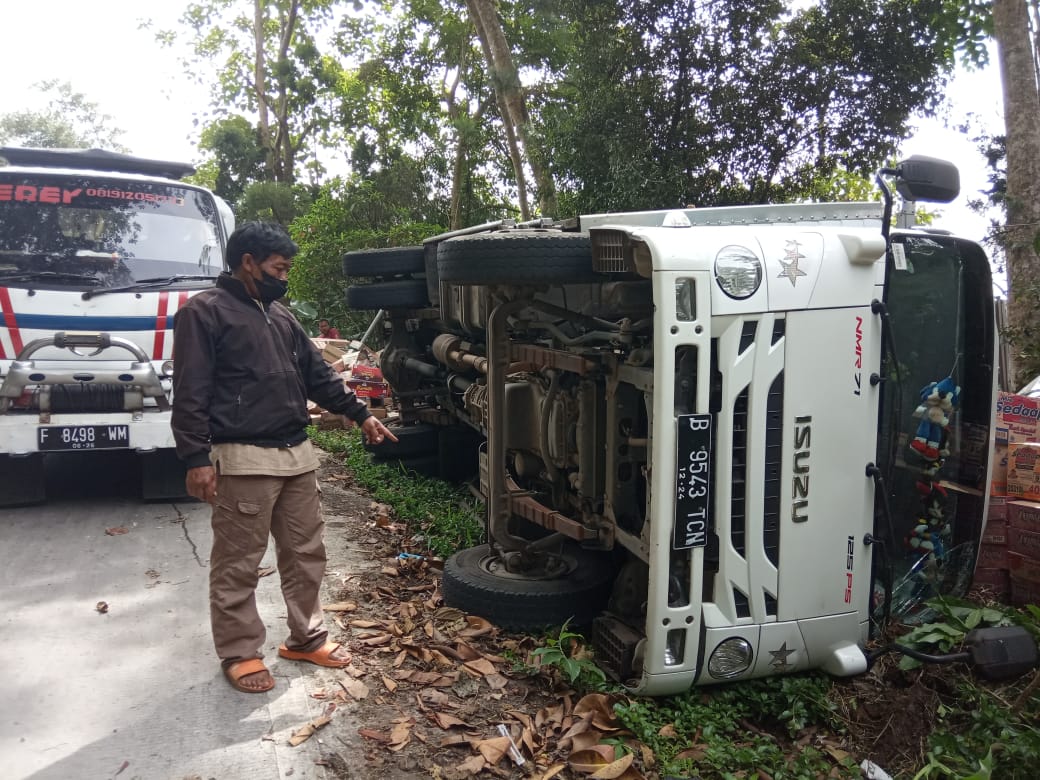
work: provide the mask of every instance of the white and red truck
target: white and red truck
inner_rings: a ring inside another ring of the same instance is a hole
[[[0,147],[0,505],[28,504],[45,500],[44,458],[51,452],[129,449],[141,454],[142,494],[148,500],[183,495],[183,469],[176,459],[170,424],[173,318],[190,295],[211,285],[224,266],[223,247],[235,221],[229,206],[207,189],[179,180],[194,171],[191,165],[146,159],[99,150],[64,150]]]

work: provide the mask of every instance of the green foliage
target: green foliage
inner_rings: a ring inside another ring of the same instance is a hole
[[[425,238],[443,231],[438,204],[425,197],[420,163],[409,158],[400,158],[395,165],[375,173],[368,179],[336,180],[322,188],[311,208],[291,225],[291,232],[300,249],[290,274],[290,296],[294,299],[313,302],[321,316],[337,324],[343,338],[356,338],[363,334],[371,320],[372,312],[355,312],[348,309],[344,297],[349,281],[342,275],[342,255],[349,250],[415,245]]]
[[[312,195],[307,188],[300,185],[293,185],[275,181],[256,181],[246,186],[237,205],[236,218],[240,221],[256,220],[273,221],[283,225],[289,225],[309,208]]]
[[[435,555],[445,558],[457,550],[475,546],[480,543],[483,533],[483,508],[465,491],[442,481],[421,476],[397,466],[375,463],[362,444],[358,429],[325,431],[308,428],[308,435],[321,449],[341,457],[356,481],[378,501],[391,507],[395,516],[407,523],[413,531],[423,536],[426,547]]]
[[[49,80],[34,85],[38,90],[49,97],[48,105],[41,111],[17,111],[0,115],[0,143],[37,148],[83,148],[98,147],[113,151],[124,152],[129,151],[117,140],[124,132],[111,126],[111,116],[99,112],[97,104],[87,100],[83,93],[75,92],[71,83]]]
[[[960,599],[945,597],[940,597],[929,601],[925,604],[941,616],[943,620],[930,622],[916,627],[898,639],[901,645],[931,653],[937,651],[943,654],[951,652],[962,644],[967,633],[973,629],[987,626],[1010,625],[1015,621],[1009,613],[990,607],[982,607]],[[901,669],[908,670],[921,666],[922,662],[905,655],[898,664]]]
[[[208,163],[215,168],[211,187],[215,193],[232,204],[237,204],[249,184],[259,180],[262,176],[265,153],[261,146],[256,127],[239,114],[213,121],[203,129],[199,143],[199,150],[213,154],[213,158]]]
[[[602,691],[608,687],[605,673],[593,660],[582,635],[568,629],[568,620],[555,635],[549,633],[543,638],[544,645],[533,650],[531,654],[540,664],[555,667],[563,677],[583,691]]]
[[[635,699],[615,706],[620,721],[654,751],[662,775],[728,778],[765,772],[775,780],[830,776],[858,778],[860,774],[850,761],[835,770],[840,774],[828,775],[833,765],[831,759],[809,746],[785,754],[779,742],[765,732],[748,730],[746,723],[769,724],[793,737],[812,727],[838,732],[843,728],[828,694],[832,683],[822,674],[774,677],[711,689],[695,689],[684,695],[660,699]],[[697,757],[681,757],[683,751],[693,751]]]

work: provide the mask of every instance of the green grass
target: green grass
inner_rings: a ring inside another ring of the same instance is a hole
[[[322,431],[311,427],[307,433],[317,446],[341,460],[352,474],[356,482],[370,494],[373,499],[390,507],[396,518],[406,523],[421,539],[426,548],[434,555],[445,558],[457,550],[475,546],[484,540],[483,506],[466,491],[442,481],[425,477],[396,466],[373,462],[371,455],[364,449],[359,429]]]

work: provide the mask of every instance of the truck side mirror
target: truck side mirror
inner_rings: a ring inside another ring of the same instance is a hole
[[[898,163],[895,169],[897,191],[904,200],[913,201],[925,201],[947,203],[957,198],[959,194],[959,171],[953,164],[945,160],[919,155],[915,155]]]

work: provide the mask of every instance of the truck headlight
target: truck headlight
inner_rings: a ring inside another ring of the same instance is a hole
[[[162,376],[167,377],[172,377],[174,372],[174,364],[172,360],[167,360],[162,363],[160,368],[160,372]]]
[[[716,280],[723,292],[734,299],[745,299],[757,292],[763,277],[763,270],[761,261],[753,251],[746,247],[735,245],[730,245],[721,249],[717,254],[715,264],[715,274]]]
[[[730,637],[719,644],[712,653],[708,663],[708,671],[711,676],[717,679],[729,679],[741,675],[750,668],[753,658],[753,651],[749,642],[739,637]]]

